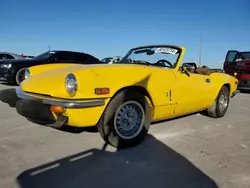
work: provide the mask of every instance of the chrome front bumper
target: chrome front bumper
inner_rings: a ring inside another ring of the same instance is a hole
[[[23,91],[19,88],[17,88],[16,91],[17,97],[21,99],[29,99],[41,100],[43,104],[58,106],[66,107],[70,108],[89,107],[103,106],[105,103],[105,99],[96,99],[88,100],[84,99],[78,100],[66,99],[62,99],[56,98],[33,94],[27,93]]]
[[[237,90],[233,92],[231,97],[232,99],[235,95],[240,93],[240,90]]]
[[[67,123],[68,119],[68,117],[63,115],[64,114],[58,114],[56,119],[55,117],[54,117],[50,109],[50,106],[48,105],[44,105],[41,100],[33,100],[28,99],[24,100],[20,100],[16,102],[16,110],[18,114],[26,118],[32,122],[43,125],[49,127],[53,128],[60,129]]]

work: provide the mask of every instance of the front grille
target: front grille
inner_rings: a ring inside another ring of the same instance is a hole
[[[250,79],[242,79],[239,84],[240,87],[250,87]]]
[[[250,80],[244,79],[246,80],[242,80],[241,83],[246,84],[250,84]]]
[[[237,68],[235,71],[239,74],[250,74],[250,69]]]
[[[4,68],[0,68],[0,73],[3,74],[8,72],[8,69]]]
[[[242,74],[250,74],[250,70],[242,70]]]

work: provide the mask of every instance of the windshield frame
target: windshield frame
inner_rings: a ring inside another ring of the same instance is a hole
[[[178,56],[176,60],[176,62],[175,62],[173,67],[160,67],[161,68],[166,68],[175,69],[177,66],[179,62],[181,56],[183,52],[183,49],[181,47],[174,45],[166,45],[162,44],[164,45],[153,45],[141,46],[134,48],[130,49],[127,53],[117,64],[133,64],[131,63],[124,63],[124,59],[125,60],[134,52],[138,50],[142,50],[145,49],[145,50],[149,48],[172,48],[177,50],[179,51],[175,54],[178,54]],[[154,64],[152,64],[152,66],[157,67],[158,67],[160,66],[154,66]],[[144,65],[142,64],[135,64],[138,65]],[[144,66],[149,66],[145,64]]]

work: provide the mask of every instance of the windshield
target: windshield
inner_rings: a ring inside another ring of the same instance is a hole
[[[45,52],[41,54],[34,57],[33,59],[46,59],[52,56],[55,52],[51,51],[47,52]]]
[[[245,59],[250,59],[250,52],[242,52],[241,54],[244,58]]]
[[[181,49],[168,46],[158,46],[150,47],[151,46],[147,47],[137,48],[132,50],[119,62],[117,63],[136,64],[140,64],[152,66],[156,66],[170,68],[175,68],[176,65],[180,54],[180,50]]]

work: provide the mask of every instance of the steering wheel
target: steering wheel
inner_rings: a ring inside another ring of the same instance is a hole
[[[173,67],[173,65],[168,61],[164,59],[162,59],[158,61],[154,64],[157,65],[161,66],[166,67],[166,63],[165,65],[166,62],[169,66],[169,67]]]

